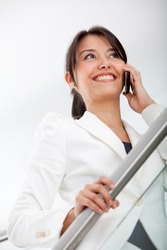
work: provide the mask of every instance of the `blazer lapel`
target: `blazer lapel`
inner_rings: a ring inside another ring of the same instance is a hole
[[[140,134],[135,130],[134,129],[134,128],[130,126],[127,122],[123,121],[126,132],[127,132],[131,142],[133,148],[134,144],[135,146],[136,144],[139,140],[142,135]]]
[[[79,120],[75,120],[75,123],[79,126],[86,130],[91,134],[97,138],[110,147],[122,158],[126,157],[126,154],[123,143],[120,140],[111,129],[100,120],[100,119],[90,112],[86,111],[82,117]]]

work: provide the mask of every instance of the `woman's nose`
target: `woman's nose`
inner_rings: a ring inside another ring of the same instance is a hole
[[[106,68],[111,68],[111,62],[108,60],[101,60],[98,65],[98,68],[101,69],[106,69],[104,68],[108,69]]]

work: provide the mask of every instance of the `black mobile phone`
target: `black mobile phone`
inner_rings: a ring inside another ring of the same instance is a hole
[[[128,94],[130,90],[130,72],[129,71],[125,71],[124,74],[124,79],[125,93]]]

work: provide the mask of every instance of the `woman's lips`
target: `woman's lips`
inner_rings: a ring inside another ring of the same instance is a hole
[[[115,80],[116,77],[112,74],[105,74],[101,75],[97,75],[97,76],[93,78],[93,80],[101,82],[99,81],[111,81]]]

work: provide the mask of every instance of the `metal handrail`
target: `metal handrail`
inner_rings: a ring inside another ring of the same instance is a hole
[[[1,231],[0,232],[0,242],[3,241],[7,240],[8,238],[7,234],[7,230],[5,229]]]
[[[160,115],[152,125],[140,139],[138,142],[130,152],[119,167],[110,178],[116,184],[116,188],[112,191],[109,192],[114,200],[128,182],[134,175],[153,151],[159,144],[164,138],[167,134],[167,107]],[[80,214],[79,214],[75,220],[61,237],[59,241],[53,246],[52,250],[74,250],[79,244],[84,237],[102,215],[95,213],[92,209],[87,208]]]

